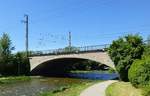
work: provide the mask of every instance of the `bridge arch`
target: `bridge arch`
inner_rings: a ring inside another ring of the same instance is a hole
[[[89,66],[88,67],[85,65],[89,63],[86,61],[89,61],[88,60],[93,62],[90,63],[93,63],[93,67],[90,68],[90,69],[92,68],[92,70],[104,69],[106,65],[99,62],[83,58],[79,58],[69,57],[67,58],[58,58],[52,59],[48,61],[46,61],[40,64],[34,68],[31,72],[32,75],[50,76],[62,76],[74,69],[82,70],[86,70]],[[83,61],[87,62],[87,63],[83,63]]]
[[[43,56],[38,56],[30,57],[30,66],[31,70],[30,68],[31,71],[38,66],[44,63],[45,62],[46,62],[59,59],[63,58],[67,58],[65,59],[69,58],[84,59],[95,61],[106,65],[114,69],[115,69],[115,67],[112,61],[108,55],[107,52],[91,52],[87,53],[83,53],[75,54],[59,55],[55,55]]]

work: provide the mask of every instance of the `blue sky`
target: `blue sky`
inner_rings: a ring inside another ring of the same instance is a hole
[[[72,45],[75,46],[96,45],[103,44],[110,44],[114,40],[121,36],[125,35],[129,33],[134,33],[132,34],[139,33],[145,40],[150,33],[150,11],[149,13],[150,5],[150,0],[0,0],[0,33],[5,32],[9,33],[12,40],[12,42],[16,49],[15,51],[25,50],[25,25],[20,21],[24,19],[24,14],[29,14],[29,50],[42,50],[60,48],[64,47],[68,45],[68,32],[71,31],[72,33]]]

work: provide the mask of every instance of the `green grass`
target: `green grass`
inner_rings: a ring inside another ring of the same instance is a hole
[[[132,86],[131,83],[127,82],[118,82],[111,84],[106,90],[106,96],[143,96],[141,95],[142,93],[141,89],[137,89]]]
[[[31,78],[27,76],[17,76],[13,77],[1,77],[0,80],[0,84],[8,84],[17,82],[26,81],[30,80]]]
[[[68,86],[64,86],[58,89],[56,89],[52,91],[40,94],[40,96],[79,96],[82,91],[88,87],[96,83],[100,82],[102,81],[96,81],[92,82],[94,81],[88,82],[87,81],[77,84],[73,84]]]

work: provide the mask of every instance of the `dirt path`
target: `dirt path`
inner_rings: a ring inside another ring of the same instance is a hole
[[[105,91],[107,87],[111,84],[118,81],[113,80],[108,80],[110,81],[105,81],[94,85],[89,87],[90,88],[85,89],[83,92],[81,92],[80,96],[105,96]]]

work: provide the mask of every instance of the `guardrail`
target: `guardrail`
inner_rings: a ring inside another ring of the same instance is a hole
[[[99,51],[104,51],[111,45],[107,44],[103,44],[105,45],[96,45],[90,46],[76,47],[69,47],[56,49],[48,50],[35,51],[31,51],[30,54],[30,56],[34,56],[49,55],[58,55],[65,54],[80,53],[90,52]]]

